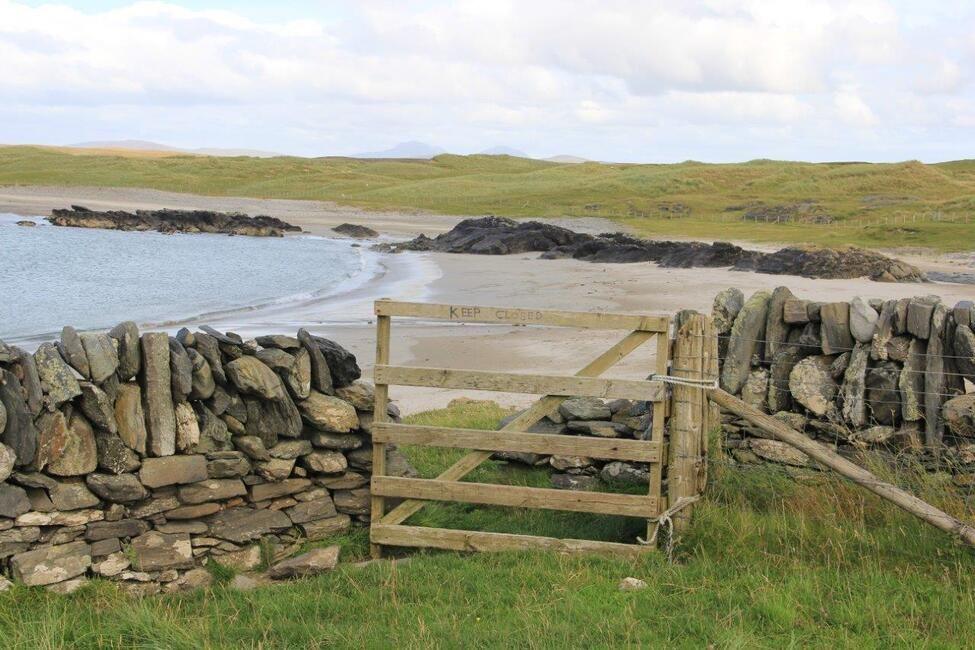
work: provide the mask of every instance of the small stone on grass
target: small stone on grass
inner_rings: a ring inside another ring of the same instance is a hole
[[[648,584],[644,581],[640,579],[632,577],[626,577],[619,582],[619,591],[632,591],[641,590],[647,588]]]

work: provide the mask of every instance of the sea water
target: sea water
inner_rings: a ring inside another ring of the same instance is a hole
[[[22,217],[0,213],[0,338],[8,343],[55,338],[64,324],[81,329],[107,328],[127,319],[142,324],[159,324],[324,297],[369,279],[370,253],[348,241],[303,235],[280,238],[195,234],[168,235],[154,232],[132,232],[51,226],[40,218],[32,218],[38,225],[32,228],[15,225]]]

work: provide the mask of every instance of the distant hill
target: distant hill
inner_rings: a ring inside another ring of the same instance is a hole
[[[396,144],[390,148],[385,150],[355,154],[350,157],[357,158],[398,158],[429,159],[446,152],[444,149],[418,141],[409,141]]]
[[[340,157],[242,158],[237,166],[216,165],[206,157],[151,151],[130,151],[122,161],[118,149],[71,149],[34,146],[0,146],[0,185],[139,187],[190,194],[332,201],[364,209],[418,211],[455,215],[496,215],[508,217],[575,216],[604,217],[655,237],[727,239],[732,227],[734,239],[781,243],[927,248],[942,251],[973,251],[975,225],[969,222],[975,199],[975,160],[932,164],[913,162],[876,164],[854,163],[805,163],[782,161],[713,164],[695,163],[665,164],[608,163],[564,164],[504,156],[439,155],[431,161],[399,160],[362,160],[352,164]],[[833,224],[797,223],[773,226],[744,218],[754,205],[766,210],[789,210],[812,201],[834,220]],[[884,225],[904,224],[904,215],[918,214],[907,229]]]
[[[131,139],[126,140],[106,141],[92,141],[64,145],[71,148],[113,149],[126,149],[150,151],[179,151],[178,148],[150,141]]]
[[[186,153],[196,155],[219,156],[243,156],[261,158],[281,156],[285,154],[262,150],[229,148],[182,148],[148,140],[124,139],[125,140],[89,141],[65,145],[69,148],[98,149],[108,150],[115,149],[150,152]],[[391,159],[430,159],[447,151],[443,148],[418,141],[408,141],[399,143],[388,149],[377,151],[359,153],[349,156],[353,158],[374,159],[386,158]],[[523,151],[504,145],[498,145],[477,152],[477,155],[508,156],[530,159],[529,155]],[[567,155],[557,155],[542,160],[560,163],[583,163],[589,160],[576,156]]]
[[[183,150],[190,153],[213,156],[243,156],[263,158],[276,157],[288,155],[283,153],[260,150],[248,149],[222,148],[196,148],[198,149]]]
[[[567,164],[575,164],[589,162],[587,159],[576,156],[562,154],[564,155],[557,155],[546,158],[544,160],[552,162]]]
[[[263,158],[280,156],[284,154],[268,151],[249,149],[219,148],[203,148],[187,149],[175,147],[156,142],[142,140],[128,139],[113,141],[93,141],[65,145],[70,148],[101,149],[124,149],[140,151],[159,151],[185,153],[198,155],[219,156],[245,156]]]
[[[514,148],[501,145],[498,145],[478,152],[479,155],[507,155],[515,157],[527,158],[531,157],[524,152]]]

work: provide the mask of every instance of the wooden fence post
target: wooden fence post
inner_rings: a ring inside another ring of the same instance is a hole
[[[389,364],[390,356],[390,343],[391,317],[383,315],[377,315],[376,359],[375,366]],[[373,421],[377,425],[387,421],[388,391],[388,384],[377,382],[375,386],[375,395]],[[386,444],[377,442],[373,446],[373,476],[382,477],[386,471]],[[373,493],[371,497],[371,523],[378,523],[385,514],[385,501],[383,497]],[[377,559],[381,557],[382,549],[379,544],[371,543],[370,548],[371,556]]]
[[[669,332],[669,321],[663,331],[656,334],[656,354],[655,373],[659,375],[667,375],[669,371],[670,351],[671,342]],[[668,415],[666,398],[653,403],[652,411],[651,440],[663,447],[665,435],[665,429],[666,419]],[[660,458],[659,462],[650,465],[649,472],[649,496],[656,498],[661,506],[665,503],[662,497],[663,465],[666,459]],[[654,539],[659,525],[657,521],[648,522],[647,539]],[[659,507],[660,512],[666,508]]]
[[[698,496],[703,489],[706,478],[706,460],[708,427],[713,423],[714,413],[707,398],[707,392],[703,387],[678,384],[673,385],[669,450],[668,479],[667,484],[668,504],[671,508],[680,498]],[[697,380],[713,379],[716,375],[717,353],[717,342],[710,318],[700,314],[689,314],[676,333],[671,373],[675,377]],[[673,515],[674,533],[679,533],[690,523],[691,507],[686,507]]]
[[[707,460],[709,453],[709,443],[711,434],[722,429],[720,407],[705,396],[705,413],[704,426],[701,432],[702,438],[702,453],[705,459],[704,470],[699,475],[698,494],[703,493],[706,487],[707,479]],[[704,324],[703,347],[702,345],[703,355],[704,379],[717,381],[719,374],[719,358],[718,335],[711,318],[706,316]],[[719,443],[717,452],[722,451]]]

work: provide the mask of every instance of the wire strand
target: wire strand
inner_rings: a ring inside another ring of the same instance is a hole
[[[734,336],[727,334],[717,334],[718,340],[738,340],[757,343],[773,343],[786,347],[791,346],[822,349],[822,344],[805,343],[782,340],[774,341],[767,339],[744,338],[739,336]],[[939,354],[938,357],[945,359],[965,359],[975,362],[975,358],[963,355],[953,355]],[[838,347],[829,346],[834,352],[830,355],[845,352],[851,352],[857,348],[855,347],[836,346]],[[699,334],[689,333],[685,335],[700,338],[709,338],[709,336],[704,334]],[[872,342],[860,344],[863,346],[872,346]],[[915,339],[927,342],[930,339]]]

